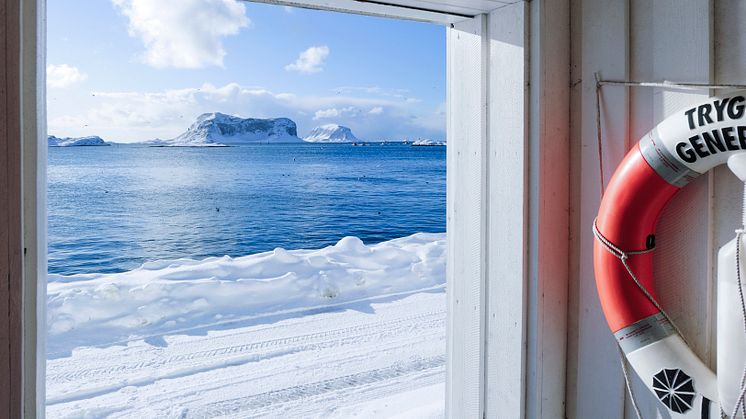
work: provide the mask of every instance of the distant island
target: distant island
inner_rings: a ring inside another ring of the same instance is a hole
[[[303,142],[322,143],[354,143],[360,141],[349,128],[335,124],[322,125],[313,129],[309,135],[302,139],[298,137],[296,123],[288,118],[259,119],[255,118],[243,118],[215,112],[200,115],[194,123],[183,133],[173,139],[165,140],[154,140],[146,143],[152,146],[177,147],[216,147],[263,143],[299,143]]]
[[[185,132],[171,139],[157,139],[138,143],[156,147],[225,147],[252,144],[293,143],[306,143],[366,145],[376,143],[393,143],[408,144],[412,146],[445,146],[446,142],[428,139],[376,141],[364,141],[355,136],[350,128],[336,124],[325,124],[312,129],[308,135],[301,139],[298,135],[296,122],[288,118],[272,118],[266,119],[238,117],[217,112],[201,114]],[[112,144],[97,136],[92,136],[73,138],[69,137],[61,138],[50,135],[47,142],[50,147],[87,146],[107,146]]]
[[[79,137],[75,138],[71,137],[58,138],[58,137],[52,135],[48,135],[48,147],[60,147],[83,146],[109,146],[110,144],[104,141],[101,137],[97,136],[91,136]]]
[[[419,140],[415,140],[410,144],[413,146],[445,146],[446,142],[442,141],[438,141],[430,139],[417,139]]]
[[[318,143],[356,143],[360,141],[352,132],[350,128],[334,124],[327,124],[314,128],[308,135],[302,139],[307,142]]]
[[[250,118],[242,118],[215,112],[200,115],[194,123],[182,134],[172,139],[166,140],[154,140],[146,143],[156,146],[198,147],[209,146],[227,146],[260,143],[298,143],[303,141],[297,136],[297,130],[295,122],[287,118],[260,119]]]

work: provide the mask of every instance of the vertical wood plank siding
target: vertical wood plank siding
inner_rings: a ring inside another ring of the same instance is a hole
[[[603,318],[594,284],[590,226],[598,208],[599,162],[596,148],[595,87],[594,73],[599,72],[603,78],[654,81],[664,80],[703,83],[746,83],[746,51],[743,47],[746,33],[741,22],[746,14],[743,2],[699,0],[632,0],[618,1],[596,0],[572,0],[572,102],[571,125],[573,142],[571,212],[571,248],[570,329],[568,349],[568,417],[634,418],[635,414],[624,387],[614,342]],[[739,225],[742,187],[726,168],[720,167],[689,185],[671,201],[663,213],[657,229],[657,248],[654,258],[656,288],[662,304],[682,330],[693,349],[711,367],[715,366],[716,330],[716,251],[734,236],[733,230]],[[607,182],[624,154],[644,134],[678,109],[699,101],[716,91],[678,91],[674,89],[607,87],[602,90],[601,112],[602,118],[605,178]],[[644,417],[668,417],[669,413],[647,390],[634,374],[633,384]]]
[[[447,302],[449,311],[447,329],[447,375],[446,408],[452,417],[477,418],[483,416],[484,366],[484,326],[485,230],[485,213],[483,203],[485,198],[486,90],[486,16],[479,17],[455,24],[447,30],[447,102],[448,106],[447,127],[448,142],[447,165],[447,229],[448,233]]]
[[[447,415],[454,418],[564,418],[568,264],[569,78],[569,1],[530,2],[518,1],[471,20],[457,23],[448,29],[448,223],[449,245],[448,285],[449,317],[448,330]]]
[[[526,394],[526,369],[527,303],[527,279],[528,177],[528,28],[528,4],[523,1],[495,10],[489,14],[488,31],[489,52],[488,71],[488,109],[485,177],[487,181],[487,191],[483,205],[486,212],[485,236],[487,251],[485,285],[486,310],[485,325],[485,417],[500,419],[525,418]]]
[[[21,145],[20,96],[20,0],[6,0],[0,3],[0,43],[3,47],[0,68],[0,417],[20,418],[22,410],[21,311],[22,248]]]

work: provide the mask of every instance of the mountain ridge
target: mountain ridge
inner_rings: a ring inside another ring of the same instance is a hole
[[[309,135],[303,138],[303,141],[315,143],[352,143],[361,141],[352,133],[350,128],[336,124],[326,124],[317,127],[312,130]]]
[[[166,140],[155,140],[150,144],[169,146],[225,146],[258,143],[295,143],[303,141],[297,136],[297,127],[295,122],[288,118],[270,118],[266,119],[254,118],[243,118],[216,112],[211,112],[200,115],[185,132],[172,139]]]

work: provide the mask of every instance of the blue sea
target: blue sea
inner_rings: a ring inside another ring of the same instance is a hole
[[[49,272],[57,274],[108,273],[132,270],[148,260],[183,258],[199,259],[211,256],[241,256],[281,247],[288,249],[311,249],[332,245],[344,236],[356,236],[371,244],[420,232],[445,232],[446,147],[414,147],[402,144],[376,144],[362,147],[345,144],[260,144],[248,146],[220,148],[163,148],[134,145],[116,145],[108,147],[62,147],[49,149],[48,184],[48,214]]]

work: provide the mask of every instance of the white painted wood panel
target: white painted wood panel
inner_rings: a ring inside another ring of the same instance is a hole
[[[526,418],[565,419],[565,393],[567,332],[569,193],[569,152],[570,9],[568,0],[556,0],[549,2],[535,1],[529,3],[530,15],[529,55],[530,69],[530,96],[527,117],[529,121],[528,159],[528,264],[527,317]]]
[[[657,233],[657,249],[654,258],[654,273],[661,303],[684,333],[692,346],[707,364],[711,362],[715,352],[712,346],[713,302],[710,250],[710,224],[708,220],[710,212],[710,176],[706,175],[694,182],[672,200],[662,214]],[[710,14],[707,0],[682,2],[666,1],[654,2],[632,1],[630,23],[631,43],[630,50],[631,78],[635,80],[670,80],[706,83],[710,82]],[[664,89],[632,88],[630,95],[630,141],[632,146],[654,126],[687,104],[699,101],[707,96],[707,89],[701,93]],[[634,375],[633,387],[643,413],[647,417],[668,417],[667,411],[647,390],[642,382]],[[627,419],[635,417],[629,397],[627,397]]]
[[[28,419],[45,418],[46,338],[47,221],[47,157],[46,84],[46,2],[42,0],[23,1],[21,21],[23,30],[23,42],[21,52],[21,64],[24,69],[21,88],[23,121],[22,129],[23,157],[23,236],[24,246],[23,281],[23,417]]]
[[[0,294],[3,311],[0,317],[0,357],[2,361],[0,385],[0,417],[44,418],[44,377],[46,357],[43,341],[46,334],[44,310],[46,303],[46,163],[46,122],[44,93],[45,79],[45,47],[44,0],[28,1],[6,1],[0,8],[0,37],[3,43],[0,77],[0,159],[4,160],[0,167],[0,240],[0,274],[4,276],[0,282],[4,290]]]
[[[478,14],[486,14],[500,7],[521,1],[522,0],[383,0],[384,2],[409,7],[415,7],[426,8],[435,10],[448,11],[452,9],[474,10]],[[373,0],[377,2],[382,0]]]
[[[446,411],[450,418],[481,418],[484,410],[483,399],[484,336],[485,224],[485,150],[487,142],[486,51],[486,17],[482,15],[474,19],[458,23],[447,30],[447,102],[448,106],[447,127],[448,142],[447,165],[447,220],[449,263],[447,267],[447,299],[448,303]]]
[[[572,255],[578,259],[571,289],[574,294],[570,328],[576,332],[576,341],[570,343],[568,377],[569,399],[567,416],[571,418],[598,418],[619,419],[624,417],[624,388],[615,341],[604,318],[597,295],[592,260],[593,237],[591,227],[600,203],[600,178],[596,134],[596,85],[594,74],[598,71],[603,78],[626,79],[628,75],[628,1],[610,0],[577,0],[572,10],[580,16],[573,28],[572,40],[573,48],[580,48],[574,82],[577,96],[575,103],[572,133],[573,142],[572,153],[578,153],[579,159],[574,159],[573,178],[576,182],[571,193],[571,203],[576,214],[573,223]],[[604,177],[607,182],[617,164],[625,153],[628,134],[628,95],[626,89],[615,87],[604,90],[601,103],[604,144]]]
[[[448,417],[531,418],[564,418],[566,341],[569,136],[568,86],[569,70],[569,2],[522,2],[499,8],[483,18],[481,46],[476,37],[479,23],[459,24],[448,31],[449,157],[449,259],[449,361],[447,391]],[[481,366],[474,358],[481,355]]]
[[[616,352],[597,300],[592,273],[592,254],[589,224],[598,208],[598,161],[596,145],[593,72],[600,71],[603,78],[654,81],[670,80],[696,82],[745,83],[746,76],[746,28],[741,23],[746,16],[746,6],[742,2],[698,0],[677,1],[671,0],[629,0],[628,5],[617,4],[617,12],[607,3],[588,0],[573,0],[573,39],[573,111],[571,116],[573,137],[577,138],[571,165],[572,190],[571,235],[578,237],[578,243],[571,241],[571,277],[578,277],[571,283],[568,355],[568,417],[635,418],[629,398],[624,392]],[[664,305],[681,328],[694,349],[711,367],[715,367],[715,321],[716,276],[715,256],[718,248],[733,237],[733,230],[739,223],[742,187],[726,168],[719,168],[689,185],[670,202],[659,223],[655,261],[656,288]],[[700,101],[710,93],[661,89],[604,87],[602,99],[605,177],[606,181],[626,150],[637,142],[639,138],[667,116],[689,104]],[[634,386],[645,418],[670,416],[634,376]],[[616,120],[627,127],[614,126]]]
[[[570,0],[570,39],[571,47],[569,52],[570,64],[570,97],[569,128],[570,132],[569,149],[570,154],[569,179],[569,238],[568,286],[566,383],[566,403],[565,410],[567,418],[577,418],[579,399],[577,395],[578,384],[585,382],[578,379],[578,372],[581,361],[578,357],[580,340],[578,327],[580,318],[580,305],[579,301],[581,281],[580,273],[581,269],[580,240],[586,233],[581,218],[581,195],[583,158],[588,155],[582,152],[581,129],[583,120],[581,111],[584,89],[582,82],[583,73],[582,58],[582,2],[578,0]]]
[[[712,3],[714,8],[713,29],[714,40],[713,47],[715,79],[719,83],[727,83],[746,84],[746,25],[743,24],[746,17],[746,2],[738,0],[719,0]]]
[[[500,7],[518,2],[522,0],[247,0],[255,2],[318,9],[361,14],[386,17],[424,21],[436,23],[449,24],[470,19],[480,14],[485,14]]]
[[[486,324],[485,407],[486,417],[511,419],[524,417],[525,390],[526,304],[527,271],[528,181],[527,173],[528,153],[528,4],[518,3],[497,10],[489,15],[489,61],[488,65],[489,109],[486,176],[488,180],[485,207],[487,215],[487,274],[485,287],[487,312]]]

